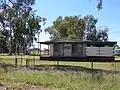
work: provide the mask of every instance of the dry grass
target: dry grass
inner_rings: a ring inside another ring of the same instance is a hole
[[[30,88],[33,88],[29,86],[34,86],[35,88],[35,90],[119,90],[120,88],[120,73],[119,68],[120,70],[120,65],[118,62],[116,65],[116,73],[115,71],[114,64],[110,63],[95,63],[94,68],[96,69],[93,71],[91,71],[90,66],[91,68],[91,64],[89,63],[71,62],[60,62],[60,66],[59,67],[55,66],[56,64],[56,62],[51,61],[40,61],[36,60],[36,66],[34,67],[30,66],[32,67],[27,68],[23,65],[25,65],[25,59],[23,59],[23,63],[21,64],[24,66],[18,66],[20,67],[16,68],[9,64],[14,64],[14,57],[12,56],[6,56],[8,57],[2,56],[3,59],[1,60],[0,69],[0,82],[3,87],[16,88],[16,90],[25,90],[25,86],[26,88],[26,90],[30,90]],[[6,72],[4,67],[8,68],[7,69],[7,72]],[[27,57],[26,55],[25,58]],[[29,57],[32,58],[34,57]],[[5,65],[8,64],[10,65]],[[36,58],[38,58],[37,56]],[[3,63],[4,61],[4,65]],[[20,61],[19,64],[20,65]],[[11,88],[10,90],[12,90]]]
[[[39,86],[43,86],[44,88],[48,88],[52,90],[119,90],[120,86],[120,73],[108,73],[100,71],[92,74],[92,72],[84,71],[71,71],[53,70],[52,69],[46,70],[42,70],[38,71],[34,70],[22,69],[20,70],[7,72],[7,73],[1,71],[0,74],[1,75],[0,80],[1,83],[4,83],[8,85],[11,85],[12,88],[18,88],[20,87],[25,85],[26,84]],[[24,83],[24,85],[22,84]]]

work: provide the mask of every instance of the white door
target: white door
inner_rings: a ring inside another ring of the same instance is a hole
[[[64,44],[64,56],[71,56],[72,50],[72,45],[70,44]]]

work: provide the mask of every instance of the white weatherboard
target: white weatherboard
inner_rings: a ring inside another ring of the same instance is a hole
[[[114,54],[114,52],[113,47],[86,47],[86,56],[113,56]]]

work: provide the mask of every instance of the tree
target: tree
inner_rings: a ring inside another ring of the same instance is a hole
[[[7,53],[8,52],[8,48],[6,39],[5,32],[3,33],[1,30],[0,35],[0,53],[4,52]]]
[[[15,50],[16,45],[20,47],[18,48],[22,48],[26,49],[27,46],[31,46],[31,44],[32,44],[34,40],[36,40],[35,34],[38,34],[36,33],[41,32],[41,24],[42,26],[41,22],[45,22],[46,19],[39,16],[36,16],[35,14],[35,10],[33,10],[31,6],[34,5],[35,1],[36,0],[16,0],[16,2],[12,2],[15,0],[9,0],[9,2],[13,5],[9,6],[8,4],[3,4],[2,7],[3,7],[2,9],[1,16],[1,20],[0,22],[3,28],[3,30],[7,30],[9,33],[9,37],[8,42],[10,42],[9,45],[10,46],[9,49],[9,53],[10,53]],[[12,49],[11,47],[13,47],[13,50]]]
[[[86,20],[86,28],[84,32],[85,32],[85,36],[86,40],[97,41],[107,41],[108,39],[108,33],[109,29],[107,28],[99,28],[98,30],[96,26],[98,19],[91,15],[88,15],[84,17]]]
[[[114,47],[114,49],[120,49],[120,46],[116,44]]]
[[[52,36],[49,38],[54,39],[62,39],[66,38],[71,39],[81,39],[81,41],[84,34],[84,32],[83,32],[85,28],[84,29],[85,24],[84,26],[85,22],[84,19],[83,19],[79,16],[67,16],[63,18],[63,17],[60,16],[53,22],[53,26],[49,27],[45,29],[45,32],[47,32]]]
[[[107,41],[108,39],[108,33],[107,35],[108,30],[107,28],[103,29],[101,29],[97,30],[96,25],[96,24],[98,20],[98,19],[91,15],[84,16],[83,18],[79,16],[65,16],[64,18],[60,16],[54,21],[52,26],[45,29],[45,32],[49,33],[51,37],[49,38],[54,39],[77,39],[81,40],[85,39],[83,40],[99,41]]]
[[[106,29],[101,29],[97,31],[96,29],[93,31],[89,33],[88,32],[87,39],[87,40],[96,41],[101,41],[105,42],[108,41],[108,28],[104,28]]]
[[[102,0],[98,0],[98,5],[97,6],[98,10],[101,10],[103,8],[102,5]]]

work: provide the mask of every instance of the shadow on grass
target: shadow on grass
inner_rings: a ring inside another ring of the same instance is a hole
[[[113,70],[109,70],[99,69],[93,69],[81,66],[77,66],[65,65],[58,65],[60,66],[54,65],[37,65],[33,68],[29,67],[32,69],[39,70],[55,70],[66,71],[64,72],[68,71],[75,72],[73,71],[78,72],[88,72],[86,73],[97,72],[95,73],[100,72],[109,74],[112,73],[120,73],[120,71],[118,71],[113,68]]]
[[[45,71],[52,70],[56,70],[63,71],[68,72],[66,71],[75,72],[84,72],[89,73],[93,72],[98,73],[99,72],[100,73],[104,73],[108,74],[113,73],[120,73],[120,71],[119,70],[115,70],[113,67],[113,70],[98,69],[93,69],[81,66],[77,66],[65,65],[40,65],[30,66],[26,67],[25,65],[21,65],[20,67],[20,65],[17,67],[14,66],[16,65],[10,64],[0,63],[0,68],[2,68],[7,72],[10,70],[22,70],[26,69],[31,70],[36,70],[40,71],[45,70]]]

